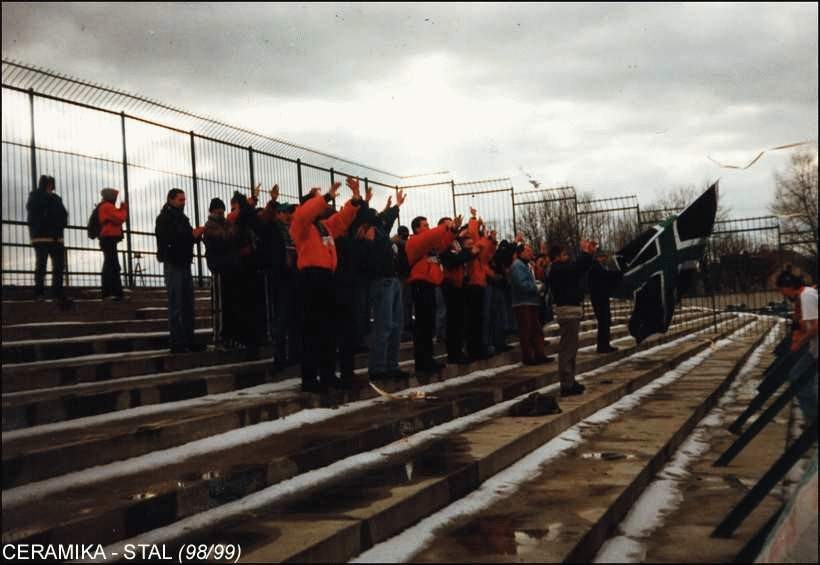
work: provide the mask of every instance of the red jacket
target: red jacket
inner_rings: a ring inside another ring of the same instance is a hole
[[[116,237],[121,238],[123,234],[122,224],[126,221],[128,212],[127,203],[123,202],[119,209],[112,203],[108,201],[104,201],[99,205],[98,214],[101,227],[100,233],[100,237]]]
[[[294,213],[289,231],[297,251],[297,267],[299,271],[313,267],[328,269],[335,272],[337,265],[337,257],[334,239],[343,236],[354,220],[358,211],[358,206],[348,201],[339,212],[320,222],[328,234],[324,238],[315,224],[317,219],[326,209],[328,205],[323,196],[318,194],[298,207]]]
[[[445,276],[437,254],[448,248],[456,236],[444,224],[432,229],[428,229],[412,236],[408,240],[406,246],[406,254],[411,267],[408,283],[424,281],[437,285],[441,284]]]
[[[480,237],[478,230],[478,223],[476,219],[471,219],[468,224],[468,232],[479,252],[477,256],[467,265],[468,273],[468,284],[486,287],[487,270],[489,267],[489,262],[495,250],[495,245],[492,241],[485,237]]]

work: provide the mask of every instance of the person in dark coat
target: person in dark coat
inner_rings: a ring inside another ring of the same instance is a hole
[[[405,378],[410,375],[399,368],[399,357],[400,341],[403,324],[403,305],[399,272],[399,245],[390,238],[390,232],[399,215],[399,209],[405,199],[404,191],[398,191],[396,205],[391,205],[393,198],[389,198],[386,208],[378,215],[372,209],[366,212],[365,220],[369,227],[364,231],[363,238],[365,249],[365,266],[374,316],[368,364],[369,377],[372,381],[384,378]]]
[[[590,269],[588,276],[588,283],[591,301],[597,321],[597,353],[610,353],[619,350],[610,344],[611,311],[609,299],[620,283],[623,277],[623,273],[619,271],[610,271],[603,266],[608,258],[607,253],[602,250],[598,250],[595,255],[595,261]]]
[[[189,220],[183,211],[186,201],[185,193],[180,189],[174,188],[169,191],[166,202],[156,220],[155,227],[158,260],[163,264],[164,278],[168,293],[168,311],[171,353],[178,353],[205,349],[194,342],[194,297],[191,264],[193,257],[193,247],[205,231],[204,227],[192,228]]]
[[[41,175],[36,189],[30,193],[26,206],[28,226],[32,245],[36,254],[34,296],[36,300],[42,300],[44,296],[45,277],[48,258],[51,257],[52,271],[52,294],[54,299],[66,303],[63,288],[63,274],[65,263],[64,230],[67,225],[68,213],[60,197],[55,192],[55,180],[53,176]]]
[[[208,267],[212,274],[213,317],[214,331],[214,344],[217,349],[227,349],[236,347],[239,334],[238,326],[241,322],[241,313],[238,308],[238,292],[242,291],[237,282],[239,271],[239,245],[235,226],[227,222],[225,215],[226,205],[220,198],[213,198],[209,206],[209,218],[205,225],[203,237],[206,248],[206,258]]]
[[[565,247],[558,245],[551,246],[548,254],[551,264],[549,278],[554,304],[554,310],[560,330],[559,357],[559,376],[562,396],[581,394],[586,388],[575,380],[576,359],[578,347],[578,336],[582,311],[583,292],[581,282],[593,263],[593,254],[597,248],[597,242],[584,240],[580,244],[581,252],[576,261],[572,261]]]

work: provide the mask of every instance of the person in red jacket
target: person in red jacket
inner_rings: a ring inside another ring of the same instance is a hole
[[[324,393],[330,386],[337,385],[343,389],[347,383],[337,383],[335,375],[336,326],[328,321],[328,316],[335,312],[335,282],[334,275],[337,265],[337,259],[334,239],[345,234],[355,218],[363,201],[360,196],[358,179],[347,177],[347,185],[353,193],[353,197],[337,214],[327,203],[334,199],[341,183],[335,181],[326,195],[322,196],[315,187],[293,214],[289,232],[296,248],[300,290],[303,296],[304,321],[303,326],[303,352],[301,366],[302,391]]]
[[[119,191],[113,188],[103,188],[101,192],[102,200],[97,210],[100,226],[99,245],[104,254],[104,258],[101,276],[102,282],[102,299],[108,298],[114,301],[123,301],[123,289],[120,274],[121,270],[117,252],[117,245],[123,238],[123,224],[127,221],[128,213],[127,202],[122,202],[118,209],[116,203]]]
[[[474,258],[467,266],[467,275],[465,287],[465,305],[467,336],[467,355],[473,360],[487,359],[487,350],[484,341],[484,298],[489,260],[495,248],[491,241],[482,235],[479,230],[479,223],[476,208],[470,208],[471,217],[468,223],[468,233],[477,252]]]
[[[442,369],[445,365],[436,361],[433,356],[433,336],[436,304],[435,291],[437,286],[441,285],[444,279],[444,273],[438,255],[450,246],[462,222],[461,216],[457,216],[454,220],[446,220],[435,228],[430,230],[427,218],[419,216],[412,220],[411,227],[414,235],[409,238],[406,245],[406,253],[411,269],[408,282],[412,290],[415,309],[414,345],[415,371],[432,372]]]

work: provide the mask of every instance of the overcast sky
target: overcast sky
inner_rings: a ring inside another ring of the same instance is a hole
[[[658,190],[707,182],[720,176],[724,201],[740,216],[764,214],[774,191],[774,171],[787,165],[789,152],[770,153],[747,171],[720,170],[706,156],[731,164],[747,164],[761,149],[818,137],[818,9],[816,3],[666,5],[526,4],[471,5],[265,4],[52,4],[2,3],[2,56],[124,89],[393,172],[410,174],[447,169],[459,180],[513,175],[517,189],[526,189],[525,171],[546,184],[569,183],[602,197],[636,193],[646,206]]]

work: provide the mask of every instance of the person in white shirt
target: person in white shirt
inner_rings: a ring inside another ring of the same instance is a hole
[[[777,287],[785,297],[795,302],[795,321],[798,325],[792,336],[791,352],[802,352],[800,357],[791,370],[788,377],[793,383],[807,374],[811,375],[797,392],[798,401],[807,423],[816,422],[817,414],[817,389],[818,385],[817,374],[818,342],[818,294],[815,288],[805,286],[801,278],[793,274],[787,269],[780,274],[777,280]]]

